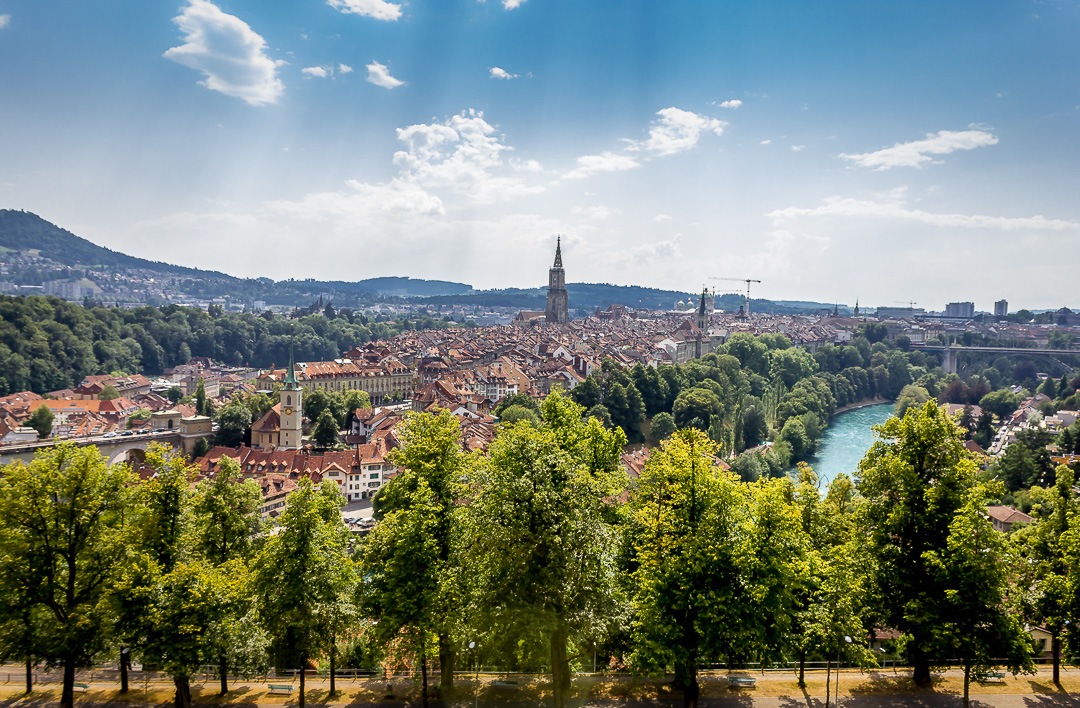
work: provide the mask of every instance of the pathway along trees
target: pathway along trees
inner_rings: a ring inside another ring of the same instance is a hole
[[[977,667],[989,656],[1020,656],[1023,648],[1012,645],[1013,635],[999,635],[1005,644],[989,648],[992,638],[974,630],[987,625],[1009,630],[999,605],[1004,595],[1005,575],[995,538],[984,534],[985,528],[972,517],[975,500],[986,499],[986,491],[976,480],[976,465],[963,446],[962,432],[934,401],[919,409],[910,409],[902,420],[894,417],[875,429],[879,439],[859,464],[858,485],[866,500],[859,513],[870,534],[871,550],[877,562],[876,579],[885,621],[912,637],[906,651],[914,667],[913,679],[919,684],[930,683],[930,667],[937,662],[956,658],[956,637],[967,631],[973,654],[964,658]],[[1010,668],[1019,669],[1024,662],[1010,660]]]

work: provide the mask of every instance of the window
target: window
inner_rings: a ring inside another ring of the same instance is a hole
[[[286,401],[286,406],[291,406],[291,395],[288,395]]]
[[[371,473],[370,476],[371,479],[378,479],[379,475],[379,473]]]

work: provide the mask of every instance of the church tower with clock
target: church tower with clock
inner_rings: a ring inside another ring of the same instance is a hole
[[[280,420],[278,449],[289,450],[295,450],[301,448],[302,428],[302,399],[303,391],[296,378],[294,361],[291,349],[289,366],[283,381],[284,385],[280,392]]]

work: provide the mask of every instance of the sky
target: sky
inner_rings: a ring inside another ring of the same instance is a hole
[[[911,302],[934,311],[953,301],[973,301],[979,311],[1006,297],[1012,310],[1080,306],[1080,0],[845,1],[767,0],[108,0],[0,0],[0,208],[25,209],[103,246],[141,257],[250,277],[357,280],[392,275],[466,282],[480,289],[543,285],[561,234],[567,281],[733,292],[742,286],[716,278],[754,278],[753,297],[886,305]]]

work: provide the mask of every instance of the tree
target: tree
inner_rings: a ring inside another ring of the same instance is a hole
[[[722,405],[720,400],[713,391],[702,388],[692,388],[682,392],[676,400],[673,409],[673,415],[675,422],[680,429],[690,426],[696,427],[703,431],[707,430],[713,416],[722,414]]]
[[[964,707],[969,705],[969,686],[972,675],[982,676],[1002,658],[1013,673],[1035,673],[1028,642],[1029,637],[1015,617],[1007,613],[1004,607],[1007,586],[1009,547],[1004,535],[994,530],[985,511],[987,495],[994,491],[982,485],[969,485],[964,491],[964,502],[950,521],[944,548],[927,550],[925,558],[932,585],[944,590],[933,610],[933,618],[937,623],[934,639],[939,643],[938,654],[941,658],[960,656],[964,672]]]
[[[501,417],[504,410],[511,406],[521,406],[537,413],[539,412],[537,405],[531,396],[525,393],[514,393],[506,396],[501,399],[493,411],[494,417]]]
[[[371,401],[366,391],[352,389],[345,392],[343,399],[344,414],[342,424],[343,428],[348,427],[352,421],[352,415],[358,410],[371,408]]]
[[[51,435],[54,417],[52,410],[47,405],[40,405],[30,417],[27,424],[32,428],[37,431],[39,439],[44,439]]]
[[[242,480],[239,465],[233,458],[223,456],[219,461],[217,473],[213,480],[205,480],[196,485],[193,495],[192,551],[194,556],[240,580],[226,587],[233,589],[247,588],[251,579],[247,564],[254,559],[255,541],[263,526],[260,512],[262,497],[258,483],[252,479]],[[216,649],[222,696],[228,692],[227,678],[229,669],[243,671],[260,667],[263,659],[263,642],[256,624],[252,604],[247,593],[225,592],[222,597],[225,611],[218,623],[218,630],[211,635],[211,642]]]
[[[4,567],[5,585],[16,587],[32,612],[35,641],[39,654],[52,665],[63,665],[62,707],[72,708],[75,668],[89,666],[107,642],[112,616],[107,607],[107,589],[122,566],[125,555],[122,530],[129,503],[131,478],[124,465],[110,468],[96,448],[79,448],[64,442],[56,447],[38,452],[29,466],[20,462],[6,466],[0,479],[0,567]]]
[[[979,405],[982,410],[991,412],[1003,420],[1012,414],[1018,408],[1020,401],[1020,397],[1006,389],[1003,389],[986,394],[979,402]]]
[[[205,385],[203,377],[199,376],[198,378],[195,395],[196,410],[199,415],[206,415],[206,411],[207,397],[205,389]]]
[[[539,416],[533,409],[520,405],[512,405],[503,409],[500,419],[500,422],[507,424],[513,424],[522,421],[526,421],[531,424],[539,426],[540,422]]]
[[[921,386],[909,384],[902,389],[898,397],[894,406],[894,414],[896,417],[903,418],[907,411],[912,408],[920,409],[930,400],[929,392]]]
[[[323,448],[329,448],[337,445],[339,429],[338,423],[330,409],[327,408],[322,410],[316,423],[312,434],[312,438],[316,445]]]
[[[317,424],[323,411],[329,411],[334,421],[343,421],[346,411],[343,398],[340,393],[321,389],[315,389],[305,395],[303,401],[303,409],[305,417]]]
[[[953,420],[932,401],[920,408],[909,409],[903,419],[893,417],[874,429],[878,439],[859,463],[858,486],[867,502],[861,507],[862,520],[870,535],[870,546],[876,565],[876,583],[885,621],[910,636],[908,655],[914,667],[914,681],[920,685],[930,682],[930,666],[935,660],[952,658],[947,647],[940,640],[953,618],[945,597],[957,590],[948,573],[942,573],[933,559],[947,556],[951,524],[963,513],[976,487],[976,465],[963,446],[963,436]]]
[[[531,642],[542,641],[549,648],[555,706],[561,708],[570,682],[568,644],[587,645],[598,638],[619,612],[613,552],[616,537],[607,500],[620,492],[624,478],[620,466],[620,451],[626,439],[620,429],[607,430],[594,418],[583,419],[583,409],[556,391],[541,404],[543,427],[517,425],[503,431],[491,445],[487,464],[477,470],[468,506],[467,545],[476,592],[474,603],[487,628],[497,627]]]
[[[246,430],[252,425],[252,413],[250,408],[242,403],[233,401],[223,407],[217,414],[218,429],[215,434],[214,441],[216,445],[227,447],[238,447],[244,442]]]
[[[362,606],[379,621],[375,632],[384,642],[406,628],[416,640],[421,657],[426,656],[425,631],[436,634],[440,661],[440,687],[451,692],[465,596],[461,566],[462,511],[457,508],[469,462],[461,447],[460,426],[448,410],[435,414],[410,414],[397,430],[403,445],[391,453],[400,473],[381,490],[377,524],[364,551],[361,569],[366,580],[362,590]],[[426,673],[423,690],[426,699]]]
[[[171,403],[176,404],[183,396],[182,390],[177,386],[173,386],[168,389],[167,394],[167,398]]]
[[[327,620],[350,587],[353,571],[346,550],[346,540],[349,533],[342,521],[339,508],[342,502],[342,495],[331,482],[317,490],[308,478],[304,478],[290,498],[282,519],[281,531],[269,539],[257,559],[253,581],[260,617],[274,641],[278,662],[303,669],[309,660],[327,648],[332,634],[332,623]],[[299,707],[305,707],[305,676],[300,671]]]
[[[103,401],[114,400],[120,397],[118,390],[110,384],[106,384],[100,392],[98,398]]]
[[[651,431],[652,437],[658,441],[662,441],[670,437],[677,430],[673,417],[668,412],[662,412],[655,415],[652,420]]]

